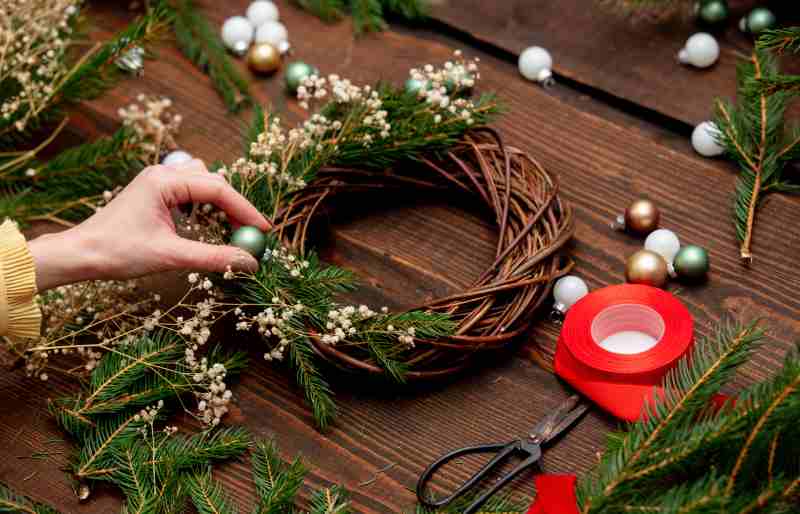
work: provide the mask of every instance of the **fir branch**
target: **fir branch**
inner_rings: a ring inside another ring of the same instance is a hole
[[[253,477],[258,499],[255,514],[277,514],[292,513],[294,500],[307,472],[300,459],[296,458],[291,464],[286,465],[280,458],[277,446],[272,442],[258,442],[252,456]]]
[[[142,428],[146,425],[138,413],[126,413],[97,420],[93,431],[84,433],[80,441],[82,445],[73,467],[75,476],[80,479],[99,478],[112,474],[116,469],[114,462],[114,453],[131,444],[135,438],[139,436]]]
[[[757,48],[762,51],[771,50],[779,54],[790,53],[800,53],[800,27],[788,27],[784,28],[766,30],[760,33],[757,42]]]
[[[226,427],[220,429],[198,433],[188,437],[182,436],[168,438],[159,451],[159,460],[165,463],[167,467],[176,471],[182,471],[214,462],[221,462],[237,458],[244,454],[253,442],[248,431],[241,427]]]
[[[666,466],[653,464],[664,460],[664,449],[683,444],[696,438],[694,434],[689,435],[684,431],[691,428],[723,384],[729,380],[735,371],[744,361],[764,333],[755,324],[742,325],[731,325],[720,327],[716,338],[697,342],[691,356],[681,360],[665,379],[663,396],[655,406],[648,408],[643,420],[633,426],[624,439],[613,452],[606,453],[594,477],[582,481],[579,491],[579,498],[584,498],[582,513],[603,512],[603,508],[623,502],[631,490],[631,484],[643,479],[650,480],[651,471],[644,475],[640,473],[643,469],[661,470]],[[668,463],[672,455],[667,451],[666,459]]]
[[[57,510],[45,505],[36,503],[23,496],[17,494],[5,485],[0,482],[0,513],[49,514],[58,514]]]
[[[320,428],[324,430],[336,415],[336,406],[329,386],[322,376],[315,362],[315,357],[310,341],[306,338],[302,338],[293,342],[290,346],[290,357],[292,365],[295,369],[297,381],[303,389],[307,401],[311,406],[314,418]]]
[[[183,54],[201,70],[209,76],[215,89],[222,99],[230,112],[237,112],[245,106],[252,103],[252,98],[249,92],[249,83],[237,69],[228,55],[223,43],[216,31],[201,13],[192,0],[177,0],[177,5],[171,9],[174,14],[174,32],[179,47]]]
[[[140,17],[83,60],[73,73],[56,89],[58,98],[71,103],[94,98],[106,91],[118,81],[121,73],[115,62],[117,58],[137,46],[144,47],[155,40],[161,38],[169,22],[169,12],[162,7],[156,7]]]
[[[329,22],[339,20],[344,14],[346,0],[292,0],[296,5],[305,10],[310,12],[324,21]]]
[[[745,264],[752,261],[752,242],[757,210],[765,194],[786,188],[782,175],[789,157],[794,155],[800,142],[797,132],[785,128],[784,113],[790,92],[783,91],[767,94],[758,84],[761,79],[770,80],[778,76],[777,64],[774,58],[763,52],[755,51],[748,62],[741,64],[738,69],[739,95],[737,106],[717,99],[717,125],[720,129],[719,139],[730,157],[739,164],[741,171],[735,194],[734,213],[737,235],[741,243],[740,254]]]
[[[221,485],[212,477],[210,467],[204,471],[189,475],[187,479],[189,493],[193,504],[199,514],[238,514],[238,509],[235,504],[225,493]]]
[[[352,16],[355,35],[385,30],[386,26],[385,15],[393,15],[408,21],[415,21],[424,19],[430,10],[427,0],[292,0],[295,4],[317,16],[324,21],[329,22],[341,19],[347,11]]]
[[[142,150],[136,143],[134,133],[128,128],[121,128],[112,135],[65,150],[46,163],[23,161],[8,169],[0,190],[0,217],[13,218],[24,225],[36,220],[47,220],[67,225],[94,212],[93,206],[97,203],[104,191],[109,191],[126,182],[132,171],[143,168]],[[34,176],[28,176],[28,170],[33,170]]]
[[[347,492],[342,488],[337,485],[332,487],[318,492],[312,497],[311,504],[311,508],[308,514],[349,514],[353,512],[350,508],[349,498]]]

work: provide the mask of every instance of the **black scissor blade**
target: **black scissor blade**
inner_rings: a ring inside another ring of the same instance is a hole
[[[530,438],[539,444],[544,443],[552,439],[572,425],[588,408],[588,406],[580,404],[580,399],[577,395],[573,395],[563,402],[556,410],[549,414],[541,421],[536,425],[530,434]]]
[[[557,436],[569,428],[588,410],[589,406],[586,404],[581,404],[566,415],[558,425],[554,427],[550,433],[543,442],[549,441]]]

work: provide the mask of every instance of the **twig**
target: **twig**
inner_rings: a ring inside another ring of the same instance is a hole
[[[380,469],[376,471],[372,478],[363,482],[359,483],[359,487],[366,487],[374,483],[378,480],[380,474],[382,474],[390,470],[396,466],[396,463],[393,462]]]

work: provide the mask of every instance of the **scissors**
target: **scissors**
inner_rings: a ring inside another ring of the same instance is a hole
[[[534,427],[528,436],[506,443],[485,444],[458,449],[444,455],[430,465],[420,476],[416,491],[419,502],[426,507],[434,509],[448,505],[476,486],[491,470],[513,455],[522,455],[525,459],[508,474],[502,477],[463,511],[463,514],[473,514],[493,495],[523,471],[539,464],[542,456],[542,447],[570,427],[588,410],[589,406],[582,403],[577,395],[573,395],[562,403],[557,409],[549,414]],[[495,456],[462,485],[447,497],[437,500],[430,499],[424,494],[426,485],[439,468],[449,461],[468,454],[497,452]]]

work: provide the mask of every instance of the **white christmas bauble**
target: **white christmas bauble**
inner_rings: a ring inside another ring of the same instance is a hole
[[[555,302],[555,309],[563,313],[579,300],[588,294],[588,288],[583,279],[573,275],[568,275],[561,278],[555,283],[553,291]]]
[[[664,258],[670,271],[672,270],[672,264],[676,255],[680,249],[680,241],[675,233],[667,229],[658,229],[651,233],[646,239],[643,247],[660,255]]]
[[[707,157],[713,157],[721,155],[725,152],[725,148],[719,144],[718,140],[720,132],[715,123],[710,121],[704,121],[697,125],[692,132],[691,141],[693,147],[698,154]]]
[[[258,27],[267,21],[277,21],[279,18],[279,12],[277,6],[272,1],[266,0],[256,0],[248,7],[246,15],[248,19],[254,27]]]
[[[281,47],[281,43],[288,40],[288,32],[285,26],[281,23],[277,21],[267,21],[257,28],[255,39],[256,43],[267,43],[271,44],[277,48]]]
[[[550,54],[546,49],[537,46],[533,46],[525,49],[520,55],[518,61],[518,67],[521,74],[528,80],[540,82],[547,82],[552,76],[552,58]]]
[[[237,53],[241,53],[245,52],[253,40],[254,34],[254,28],[248,19],[242,16],[234,16],[226,20],[222,27],[221,37],[226,46],[231,50]]]
[[[715,38],[711,35],[707,33],[697,33],[689,37],[683,49],[681,49],[678,55],[679,61],[684,64],[690,64],[696,67],[703,68],[711,66],[718,60],[720,52],[720,48]]]
[[[182,150],[175,150],[166,155],[162,161],[163,166],[179,166],[193,159],[192,155]]]

